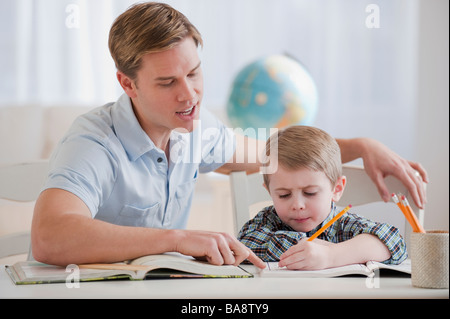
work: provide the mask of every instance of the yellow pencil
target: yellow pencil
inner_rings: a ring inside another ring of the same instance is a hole
[[[391,197],[393,201],[399,208],[402,212],[409,223],[413,229],[413,231],[415,231],[415,227],[414,222],[411,215],[406,209],[406,208],[399,199],[397,194],[393,193],[392,192]]]
[[[338,214],[323,226],[312,236],[309,239],[308,237],[308,241],[311,241],[318,237],[321,233],[329,227],[344,214],[353,206],[351,205],[349,205],[345,208]]]
[[[401,201],[406,210],[411,217],[413,224],[413,231],[416,232],[425,233],[425,231],[424,229],[418,220],[416,216],[412,210],[406,197],[404,195],[401,197]]]
[[[412,210],[410,206],[408,201],[404,195],[397,195],[393,193],[391,196],[394,202],[400,209],[408,221],[412,228],[413,232],[416,232],[425,233],[425,231],[419,222],[416,216]]]

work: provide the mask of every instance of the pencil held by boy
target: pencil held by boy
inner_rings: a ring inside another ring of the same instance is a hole
[[[266,165],[277,168],[264,172],[264,186],[272,197],[273,205],[265,208],[243,226],[237,238],[264,261],[279,261],[279,266],[285,266],[289,269],[323,269],[357,263],[364,263],[370,260],[391,264],[398,264],[407,258],[406,245],[397,228],[383,223],[374,222],[351,212],[347,212],[312,241],[306,240],[339,213],[336,206],[344,191],[346,183],[346,177],[342,175],[342,169],[340,149],[334,138],[321,129],[305,126],[293,126],[279,131],[271,136],[266,143]]]

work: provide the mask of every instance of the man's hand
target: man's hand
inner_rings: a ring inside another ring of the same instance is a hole
[[[366,172],[376,185],[381,196],[385,202],[389,201],[391,192],[387,188],[384,182],[384,178],[391,175],[400,180],[408,189],[417,207],[423,208],[426,201],[426,192],[424,188],[423,182],[428,183],[428,177],[427,173],[420,163],[416,163],[411,161],[407,161],[381,143],[371,139],[365,139],[366,144],[365,151],[362,156]]]
[[[222,233],[202,231],[184,230],[180,230],[177,235],[175,251],[198,258],[204,258],[210,263],[216,265],[230,264],[231,265],[238,265],[246,259],[261,269],[265,268],[265,263],[254,254],[250,249],[246,247],[235,238],[227,233]]]
[[[427,173],[421,164],[405,160],[397,154],[381,143],[373,139],[367,138],[357,138],[353,139],[336,139],[341,149],[342,162],[346,163],[358,158],[362,158],[366,172],[375,184],[378,190],[380,195],[385,202],[389,201],[391,192],[387,188],[384,182],[384,178],[391,175],[400,180],[408,189],[417,207],[423,208],[426,201],[426,192],[423,182],[428,183],[428,177]]]

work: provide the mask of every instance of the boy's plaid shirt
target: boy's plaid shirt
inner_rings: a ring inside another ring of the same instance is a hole
[[[299,242],[303,238],[310,237],[323,225],[331,219],[337,214],[336,207],[333,205],[331,212],[327,218],[319,225],[314,229],[306,233],[298,232],[282,222],[278,216],[273,206],[266,207],[261,211],[251,220],[245,224],[238,235],[238,239],[264,261],[279,261],[281,254],[291,247]],[[355,214],[347,212],[320,235],[318,238],[324,240],[335,243],[343,242],[360,234],[367,233],[377,236],[387,247],[391,254],[391,258],[385,261],[386,264],[399,264],[407,258],[406,245],[397,228],[386,224],[371,221],[365,218]]]

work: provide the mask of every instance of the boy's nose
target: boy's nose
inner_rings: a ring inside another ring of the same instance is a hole
[[[305,209],[305,202],[301,196],[297,197],[294,197],[292,205],[292,209],[295,210],[301,210]]]

